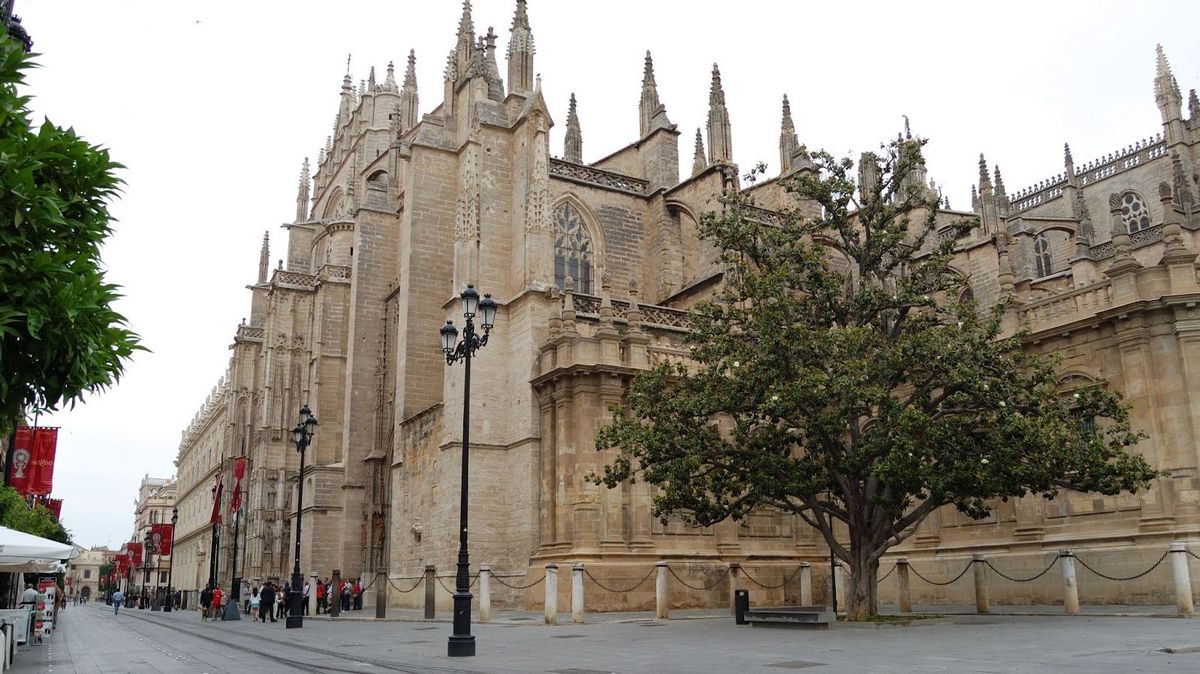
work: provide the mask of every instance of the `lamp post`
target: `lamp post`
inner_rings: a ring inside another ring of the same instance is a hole
[[[457,563],[456,590],[453,596],[453,632],[448,641],[448,657],[475,656],[475,640],[470,630],[472,596],[469,587],[468,524],[470,372],[471,358],[478,349],[486,345],[495,320],[497,305],[488,293],[482,299],[472,284],[460,294],[465,322],[462,340],[457,342],[458,332],[452,321],[447,321],[440,331],[443,351],[448,365],[460,360],[464,362],[463,417],[460,500],[459,550]],[[473,320],[478,312],[483,335],[476,333]]]
[[[147,531],[143,543],[144,560],[143,567],[144,575],[141,595],[139,599],[139,609],[145,609],[149,603],[147,593],[147,588],[149,581],[149,576],[151,567],[150,560],[153,550],[153,541],[150,532]]]
[[[296,510],[296,524],[294,561],[289,600],[289,614],[286,620],[286,628],[303,628],[302,602],[303,598],[303,580],[301,574],[301,525],[305,460],[305,452],[311,441],[317,421],[307,404],[300,409],[300,421],[293,430],[295,444],[300,456]]]
[[[173,609],[173,567],[175,530],[178,519],[178,507],[173,507],[172,511],[171,526],[172,524],[171,533],[171,554],[169,555],[168,578],[166,603],[162,611],[170,613]]]

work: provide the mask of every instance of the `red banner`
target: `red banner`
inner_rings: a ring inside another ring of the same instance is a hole
[[[154,542],[156,551],[161,555],[171,555],[173,543],[173,525],[168,523],[151,524],[151,535]]]
[[[55,519],[61,521],[61,512],[63,500],[61,499],[47,499],[45,502],[46,507],[50,510]]]
[[[33,429],[29,427],[19,426],[15,432],[12,461],[8,469],[10,480],[9,485],[22,494],[27,494],[29,477],[31,472],[31,465],[33,442]]]
[[[233,492],[230,499],[229,508],[229,513],[235,513],[241,509],[241,484],[245,473],[246,465],[246,457],[237,457],[233,459],[233,471],[234,481]]]
[[[26,487],[28,494],[37,495],[47,495],[52,492],[54,467],[58,428],[39,427],[34,429],[28,481]],[[14,464],[16,464],[16,459],[14,454]]]
[[[222,517],[220,508],[220,504],[223,494],[223,480],[222,482],[223,473],[219,470],[216,475],[216,479],[213,505],[212,512],[210,519],[210,523],[218,524],[222,522]]]
[[[141,566],[143,561],[143,544],[141,543],[130,542],[125,545],[129,551],[128,556],[131,558],[132,566],[136,568]]]

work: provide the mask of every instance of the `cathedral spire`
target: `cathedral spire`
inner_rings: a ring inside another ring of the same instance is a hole
[[[257,281],[258,285],[263,285],[267,283],[267,278],[269,266],[269,231],[264,231],[264,235],[260,252],[260,256]]]
[[[527,94],[532,90],[534,75],[534,42],[528,18],[525,0],[517,0],[515,14],[512,22],[510,39],[507,50],[509,93]]]
[[[475,55],[475,34],[470,0],[464,0],[459,24],[456,35],[455,60],[455,71],[456,79],[461,79],[468,71]]]
[[[793,157],[797,152],[799,144],[792,119],[790,105],[787,95],[784,93],[782,104],[782,120],[779,146],[780,152],[781,176],[791,172],[793,165]]]
[[[402,133],[415,126],[418,120],[418,108],[419,102],[415,69],[415,50],[410,50],[403,85],[400,91],[400,102],[398,107],[400,131]]]
[[[299,181],[296,208],[296,223],[305,222],[308,218],[308,208],[310,197],[310,167],[308,157],[305,157],[303,163]]]
[[[394,62],[388,61],[387,71],[384,82],[382,86],[383,91],[391,93],[398,93],[398,88],[394,74]]]
[[[484,38],[485,50],[485,76],[488,86],[488,98],[495,101],[503,101],[505,92],[503,81],[500,76],[496,56],[496,37],[493,27],[489,26]]]
[[[642,92],[640,106],[640,136],[644,137],[656,128],[674,128],[666,114],[665,107],[659,100],[655,79],[651,54],[648,49],[645,58]]]
[[[1064,166],[1067,177],[1070,178],[1075,175],[1075,167],[1072,154],[1068,143],[1064,143]]]
[[[731,128],[718,65],[714,62],[710,89],[708,123],[709,154],[710,164],[732,163],[732,149]]]
[[[376,89],[376,84],[375,67],[371,66],[369,69],[369,75],[368,75],[366,91],[368,93],[374,93]]]
[[[1189,121],[1194,126],[1200,119],[1200,98],[1199,100],[1195,89],[1189,89],[1189,96],[1188,104],[1189,110]]]
[[[345,124],[349,121],[354,107],[354,97],[353,86],[350,73],[348,71],[344,76],[341,89],[339,109],[335,126],[335,134]]]
[[[582,164],[582,140],[581,129],[577,113],[577,104],[575,95],[572,91],[570,97],[564,151],[564,160],[578,164]]]
[[[1002,199],[1006,197],[1006,193],[1004,184],[999,165],[997,164],[994,168],[994,174],[995,180],[994,184],[995,188],[995,192],[998,197]]]
[[[1160,109],[1164,124],[1181,118],[1182,99],[1179,88],[1161,44],[1156,46],[1156,75],[1154,83],[1156,103]]]
[[[693,175],[696,175],[703,171],[708,165],[706,160],[702,136],[700,128],[697,128],[695,138],[695,146],[693,164]]]
[[[981,198],[986,190],[990,191],[992,187],[992,184],[990,179],[986,160],[982,152],[979,159],[979,191]]]

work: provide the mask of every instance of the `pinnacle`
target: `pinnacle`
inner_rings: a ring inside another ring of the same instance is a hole
[[[527,31],[531,30],[527,13],[526,0],[517,0],[513,21],[511,28],[513,30],[522,29]]]
[[[648,49],[645,56],[643,86],[655,86],[654,68],[651,53]]]
[[[784,132],[794,131],[794,127],[792,119],[790,105],[787,95],[784,93],[782,103],[782,128]]]
[[[712,80],[710,90],[710,106],[715,105],[724,105],[724,93],[722,88],[721,77],[718,65],[714,62],[712,73]]]

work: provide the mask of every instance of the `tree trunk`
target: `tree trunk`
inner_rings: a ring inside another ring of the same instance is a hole
[[[847,618],[851,620],[863,620],[877,615],[877,582],[879,559],[865,554],[863,545],[855,545],[851,547],[850,577],[846,582],[845,594]]]

